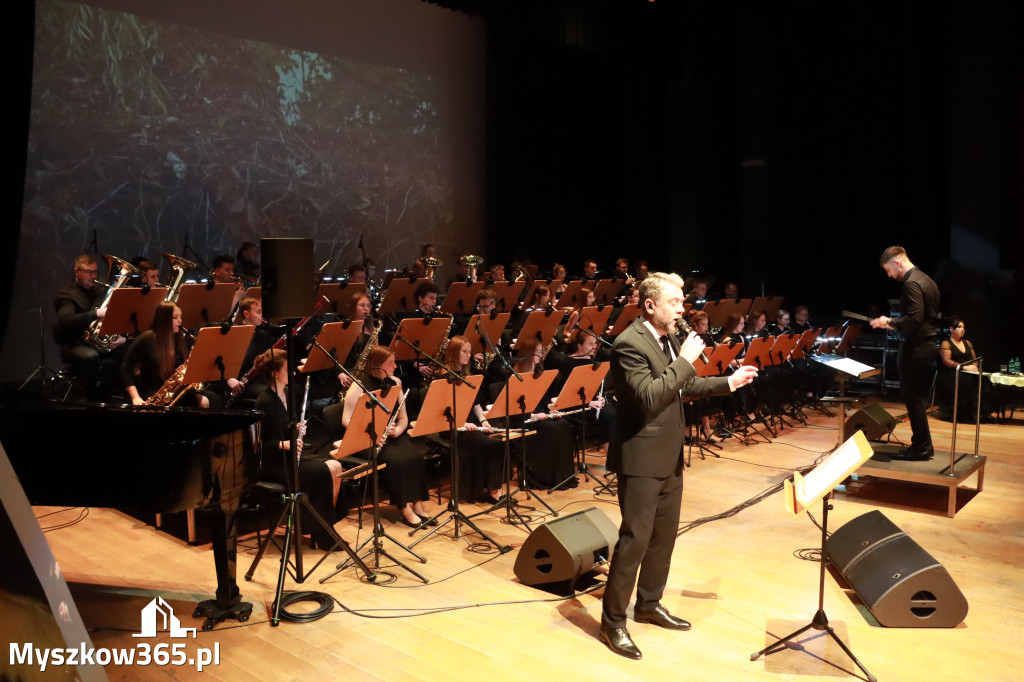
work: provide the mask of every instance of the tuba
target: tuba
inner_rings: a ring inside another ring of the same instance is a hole
[[[457,259],[458,264],[467,266],[468,270],[468,278],[473,282],[477,281],[477,273],[479,266],[484,263],[484,259],[479,256],[466,254],[468,255],[460,255]]]
[[[132,276],[144,277],[144,273],[127,261],[112,255],[103,255],[107,262],[108,270],[107,280],[103,283],[108,286],[108,290],[98,308],[103,308],[107,306],[115,290],[124,286]],[[99,335],[98,330],[102,321],[98,318],[91,322],[85,334],[84,341],[97,351],[110,351],[114,347],[113,343],[118,335]],[[114,277],[115,268],[117,272],[116,280],[111,286],[111,281]]]
[[[429,257],[423,257],[421,260],[426,270],[425,278],[433,282],[436,269],[444,264],[439,258]]]
[[[172,275],[168,285],[169,289],[165,301],[176,302],[178,297],[181,284],[187,271],[199,268],[196,264],[184,258],[172,254],[162,253],[163,258],[168,261],[171,267]]]

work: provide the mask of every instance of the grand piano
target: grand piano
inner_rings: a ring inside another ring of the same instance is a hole
[[[236,580],[236,517],[246,485],[254,481],[259,467],[254,434],[261,415],[257,411],[193,410],[178,408],[141,409],[118,405],[80,405],[24,401],[0,405],[0,438],[29,501],[32,505],[114,507],[139,512],[163,513],[186,510],[204,510],[200,517],[208,521],[217,579],[216,599],[204,601],[196,608],[196,617],[208,617],[205,630],[229,616],[247,620],[252,605],[242,603]]]

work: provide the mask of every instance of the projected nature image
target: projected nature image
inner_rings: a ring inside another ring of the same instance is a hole
[[[19,272],[55,276],[55,282],[39,282],[40,291],[51,291],[68,279],[75,254],[92,249],[128,258],[141,254],[158,261],[161,249],[179,253],[186,239],[204,257],[235,252],[240,244],[269,235],[314,238],[318,263],[332,258],[338,272],[359,256],[356,244],[365,233],[368,256],[387,266],[408,263],[424,237],[443,235],[452,223],[451,175],[443,95],[435,78],[405,70],[357,63],[342,58],[206,32],[77,3],[43,0],[37,4],[34,80]]]

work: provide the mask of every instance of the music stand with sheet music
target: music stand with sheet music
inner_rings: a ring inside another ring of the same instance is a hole
[[[824,402],[835,403],[839,405],[838,418],[838,437],[837,446],[843,442],[846,417],[846,404],[859,400],[846,396],[846,382],[848,378],[862,379],[879,374],[882,370],[846,357],[837,355],[824,355],[819,353],[811,356],[811,359],[829,368],[839,386],[839,397],[824,398]]]
[[[180,286],[177,304],[182,311],[182,329],[193,329],[207,324],[218,323],[230,316],[237,285],[230,283],[184,284]]]
[[[731,344],[721,344],[712,349],[710,354],[705,350],[704,357],[699,357],[693,364],[698,377],[710,377],[722,375],[731,365],[743,348],[743,344],[739,342]],[[712,447],[720,448],[710,440],[710,434],[706,439],[699,436],[695,439],[701,459],[705,459],[705,452],[719,458],[721,456],[707,448]],[[695,408],[695,422],[699,424],[704,416],[702,408],[706,401],[698,399],[693,401]],[[720,420],[718,427],[727,430],[723,421]],[[689,451],[686,465],[689,466]]]
[[[375,575],[381,571],[380,557],[384,556],[426,584],[429,580],[392,555],[384,548],[383,539],[388,540],[402,548],[422,563],[426,563],[426,559],[388,534],[383,527],[380,513],[379,460],[381,449],[380,440],[386,432],[390,421],[396,418],[401,410],[404,397],[395,385],[371,392],[373,399],[364,394],[358,399],[342,439],[335,442],[336,449],[330,455],[339,460],[359,452],[368,451],[371,470],[373,505],[373,533],[343,562],[338,564],[336,570],[322,579],[321,584],[356,561],[372,553],[374,558],[372,564]],[[384,428],[378,426],[378,407],[391,417],[384,420]],[[372,544],[369,550],[362,551],[368,544]]]
[[[549,488],[548,494],[552,494],[557,489],[581,472],[588,479],[598,480],[588,469],[585,461],[586,439],[586,411],[590,402],[594,400],[604,381],[610,367],[610,362],[606,362],[582,364],[572,369],[554,403],[557,410],[561,411],[563,416],[578,413],[581,417],[581,429],[580,446],[577,450],[577,470],[565,479]],[[564,408],[567,404],[573,407]],[[564,409],[557,407],[562,405]]]
[[[819,559],[818,608],[810,623],[750,655],[750,660],[755,661],[762,655],[771,654],[786,648],[786,644],[811,628],[826,632],[866,676],[869,682],[877,682],[876,678],[871,674],[839,637],[829,623],[824,607],[824,590],[827,559],[826,544],[828,537],[828,512],[834,508],[828,499],[836,486],[864,464],[872,456],[873,452],[862,432],[858,431],[849,439],[839,444],[830,455],[804,477],[798,472],[794,472],[792,481],[786,479],[784,487],[784,500],[788,511],[795,517],[820,499],[822,503],[821,541]]]
[[[595,303],[602,305],[611,305],[622,289],[626,286],[625,280],[617,279],[603,279],[598,280],[593,290],[595,297]]]
[[[530,488],[526,475],[527,454],[526,449],[526,413],[531,412],[536,408],[558,374],[557,370],[544,370],[541,374],[527,373],[523,375],[521,380],[513,376],[509,376],[504,387],[492,406],[484,415],[486,420],[506,417],[505,439],[507,445],[511,439],[510,419],[514,403],[523,419],[523,423],[518,429],[522,443],[520,478],[515,491],[509,490],[505,496],[505,502],[494,506],[482,513],[486,513],[498,506],[506,506],[508,523],[516,523],[512,518],[513,513],[529,529],[527,518],[514,511],[512,500],[517,493],[524,492],[528,500],[532,496],[555,516],[559,514]],[[506,485],[511,488],[511,462],[506,460]]]
[[[587,306],[581,309],[576,325],[585,329],[589,329],[595,336],[600,337],[605,330],[613,309],[612,305],[597,305],[595,306]]]
[[[98,335],[136,335],[149,329],[152,325],[156,309],[165,299],[168,289],[161,287],[147,288],[120,288],[113,291],[107,305],[106,314],[100,321],[97,331]]]
[[[454,315],[467,314],[475,310],[477,294],[484,289],[485,282],[476,282],[470,283],[462,281],[453,283],[449,289],[440,308],[441,312]]]
[[[765,314],[767,321],[774,322],[777,318],[777,314],[783,303],[785,298],[784,296],[772,296],[768,297],[760,296],[754,299],[750,308],[751,311],[758,310]]]

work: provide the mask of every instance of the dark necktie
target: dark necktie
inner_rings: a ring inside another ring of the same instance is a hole
[[[664,335],[660,337],[662,345],[664,354],[668,362],[672,362],[673,359],[668,335]]]

